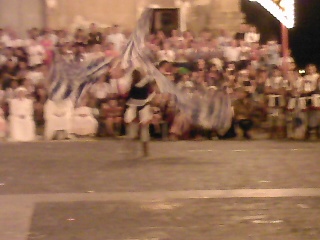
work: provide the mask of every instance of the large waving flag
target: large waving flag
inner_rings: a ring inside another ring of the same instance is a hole
[[[174,83],[168,79],[158,70],[150,59],[149,51],[145,44],[145,40],[146,36],[149,32],[151,19],[153,13],[153,9],[146,9],[143,13],[138,21],[137,26],[135,30],[130,37],[126,47],[123,52],[121,59],[112,59],[98,58],[82,62],[76,62],[59,59],[56,60],[51,70],[50,78],[51,84],[49,94],[50,99],[55,100],[64,99],[68,97],[73,98],[76,103],[91,85],[96,82],[99,76],[107,71],[107,68],[114,63],[120,64],[122,69],[128,74],[135,68],[143,68],[148,75],[155,80],[161,92],[171,94],[175,97],[179,110],[188,118],[191,123],[205,128],[217,130],[221,134],[227,131],[230,127],[232,120],[232,114],[231,101],[228,95],[222,91],[217,91],[213,92],[209,91],[204,94],[200,95],[195,94],[191,95],[178,89]]]
[[[213,92],[209,91],[202,95],[195,94],[191,96],[179,89],[177,87],[173,82],[168,79],[158,70],[150,59],[148,50],[145,46],[145,40],[146,36],[149,32],[152,13],[153,9],[146,9],[138,21],[136,29],[131,36],[127,46],[124,52],[121,64],[123,69],[131,70],[137,67],[143,68],[152,78],[154,78],[161,92],[173,94],[177,101],[178,107],[183,114],[194,124],[205,128],[217,130],[220,134],[224,133],[230,128],[233,115],[230,98],[224,91],[217,91]]]

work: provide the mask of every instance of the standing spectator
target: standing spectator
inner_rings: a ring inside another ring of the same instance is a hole
[[[282,138],[285,136],[285,116],[284,109],[286,105],[286,100],[285,96],[287,87],[287,83],[282,76],[280,68],[275,68],[272,73],[272,77],[267,80],[265,85],[266,89],[266,93],[268,96],[268,119],[270,135],[271,140],[273,137]]]
[[[251,116],[253,111],[253,107],[252,100],[250,97],[250,93],[246,91],[242,88],[238,88],[236,93],[237,97],[237,100],[233,103],[235,114],[235,119],[243,133],[243,137],[246,139],[250,139],[252,138],[250,132],[253,126],[253,121]]]
[[[115,25],[112,27],[112,31],[111,33],[108,37],[107,41],[113,43],[115,47],[115,51],[116,50],[120,52],[121,52],[123,48],[125,43],[126,43],[126,39],[123,33],[121,33],[119,25]]]
[[[33,68],[36,67],[40,66],[43,64],[46,57],[46,53],[44,48],[43,47],[43,46],[33,39],[30,40],[30,44],[27,48],[28,55],[29,57],[29,61],[28,65]]]
[[[243,23],[240,26],[240,28],[238,32],[236,33],[234,38],[239,41],[242,40],[244,40],[245,36],[246,32],[247,34],[248,28],[247,24]]]
[[[86,36],[86,34],[84,30],[80,28],[78,28],[75,33],[73,38],[74,38],[73,40],[75,45],[79,45],[83,46],[87,44],[88,42],[88,36]]]
[[[231,45],[225,48],[224,51],[224,56],[226,63],[235,63],[237,65],[240,59],[240,54],[241,50],[236,40],[232,40]]]
[[[316,139],[318,138],[318,134],[320,122],[319,118],[320,102],[320,94],[319,96],[320,88],[320,75],[317,71],[317,67],[313,64],[309,64],[306,69],[306,74],[303,79],[304,91],[304,96],[306,97],[306,101],[308,112],[307,110],[308,126],[308,136],[312,139]]]
[[[169,42],[165,42],[163,45],[163,47],[160,51],[159,50],[157,55],[158,62],[164,61],[171,62],[171,63],[175,62],[175,53],[171,48],[171,46]]]
[[[45,31],[42,38],[40,42],[41,46],[44,48],[45,52],[44,64],[48,66],[50,66],[51,63],[53,59],[53,55],[54,51],[55,43],[54,43],[50,34],[50,32],[46,31]]]
[[[18,72],[18,68],[15,62],[11,60],[8,60],[4,66],[1,72],[2,85],[5,90],[9,87],[11,86],[11,82],[17,80],[18,80],[18,75],[17,77]]]
[[[91,23],[90,26],[88,37],[88,43],[89,45],[102,44],[103,40],[103,37],[101,32],[99,32],[95,23]]]
[[[244,40],[248,43],[250,44],[255,43],[259,43],[260,39],[260,33],[258,33],[257,28],[254,26],[250,26],[249,30],[246,34],[245,32]]]
[[[10,112],[9,115],[10,137],[11,141],[30,141],[35,140],[35,125],[33,117],[33,103],[31,99],[26,98],[27,91],[24,87],[20,87],[15,90],[16,98],[10,100],[9,104],[9,108]]]

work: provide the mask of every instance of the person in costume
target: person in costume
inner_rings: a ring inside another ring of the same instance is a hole
[[[303,79],[300,75],[296,69],[295,63],[291,63],[288,70],[287,74],[288,80],[288,102],[286,115],[287,121],[287,137],[290,139],[300,140],[305,139],[307,129],[307,125],[306,102],[305,97],[302,97],[303,89]]]
[[[279,138],[284,138],[286,133],[285,128],[285,112],[284,112],[286,105],[286,100],[285,96],[287,87],[287,82],[282,76],[282,74],[279,68],[275,68],[272,73],[272,77],[267,80],[265,84],[265,91],[267,95],[268,103],[268,118],[270,138],[274,138],[275,136]]]
[[[153,117],[152,111],[149,103],[152,98],[154,94],[152,91],[151,84],[149,76],[146,75],[143,70],[139,69],[134,69],[131,75],[132,79],[131,89],[129,90],[127,104],[127,109],[124,116],[124,120],[127,125],[127,134],[129,138],[133,140],[137,137],[140,129],[140,139],[143,144],[143,153],[145,157],[149,155],[148,142],[150,139],[149,129],[149,125]]]
[[[307,66],[306,70],[306,74],[303,79],[303,96],[304,96],[306,100],[307,114],[308,126],[308,130],[307,134],[309,138],[316,139],[318,138],[319,119],[320,101],[320,90],[319,86],[320,82],[320,76],[315,65],[311,64]]]
[[[72,130],[72,118],[74,110],[73,103],[71,99],[67,98],[62,100],[54,101],[51,99],[47,100],[44,106],[44,114],[45,124],[44,135],[45,139],[50,140],[54,139],[59,133],[63,133],[63,136],[59,135],[62,139],[69,138]]]
[[[33,114],[34,114],[33,103],[31,99],[26,98],[27,93],[27,89],[22,87],[18,87],[14,92],[16,96],[14,98],[9,100],[9,125],[10,139],[13,141],[20,141],[24,142],[31,141],[35,140],[36,133],[35,132],[35,124]]]
[[[93,114],[92,107],[91,109],[88,105],[88,98],[87,96],[82,99],[82,100],[80,105],[74,109],[72,119],[72,134],[83,137],[86,136],[93,136],[96,134],[98,127],[98,123]]]

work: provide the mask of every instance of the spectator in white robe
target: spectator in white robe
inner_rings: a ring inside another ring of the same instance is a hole
[[[72,117],[74,108],[72,100],[68,98],[69,99],[54,101],[50,99],[47,100],[44,106],[44,117],[45,123],[44,136],[46,140],[51,140],[57,137],[57,134],[59,139],[64,139],[71,138],[72,122]]]
[[[72,133],[76,135],[77,136],[93,136],[96,134],[98,127],[98,123],[93,114],[92,108],[91,108],[86,105],[87,101],[88,100],[85,96],[80,106],[74,109],[72,120]]]
[[[35,140],[35,124],[33,114],[33,100],[26,98],[27,89],[20,87],[15,90],[15,97],[9,101],[9,124],[10,140],[15,141],[21,141],[26,142]]]

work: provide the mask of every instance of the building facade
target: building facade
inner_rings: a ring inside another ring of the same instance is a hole
[[[183,30],[187,28],[195,32],[199,32],[203,29],[208,29],[214,31],[221,29],[225,29],[233,31],[237,29],[243,18],[240,7],[240,0],[137,0],[37,0],[0,0],[0,27],[9,26],[20,31],[28,29],[32,27],[42,27],[46,26],[55,29],[67,29],[71,30],[78,27],[85,27],[93,21],[102,27],[107,27],[117,23],[125,29],[132,30],[134,27],[139,16],[145,7],[151,6],[158,9],[160,13],[156,16],[157,28],[161,28],[163,23],[170,22],[170,16],[167,14],[161,14],[161,10],[170,9],[176,9],[176,19],[178,19],[178,26]]]

